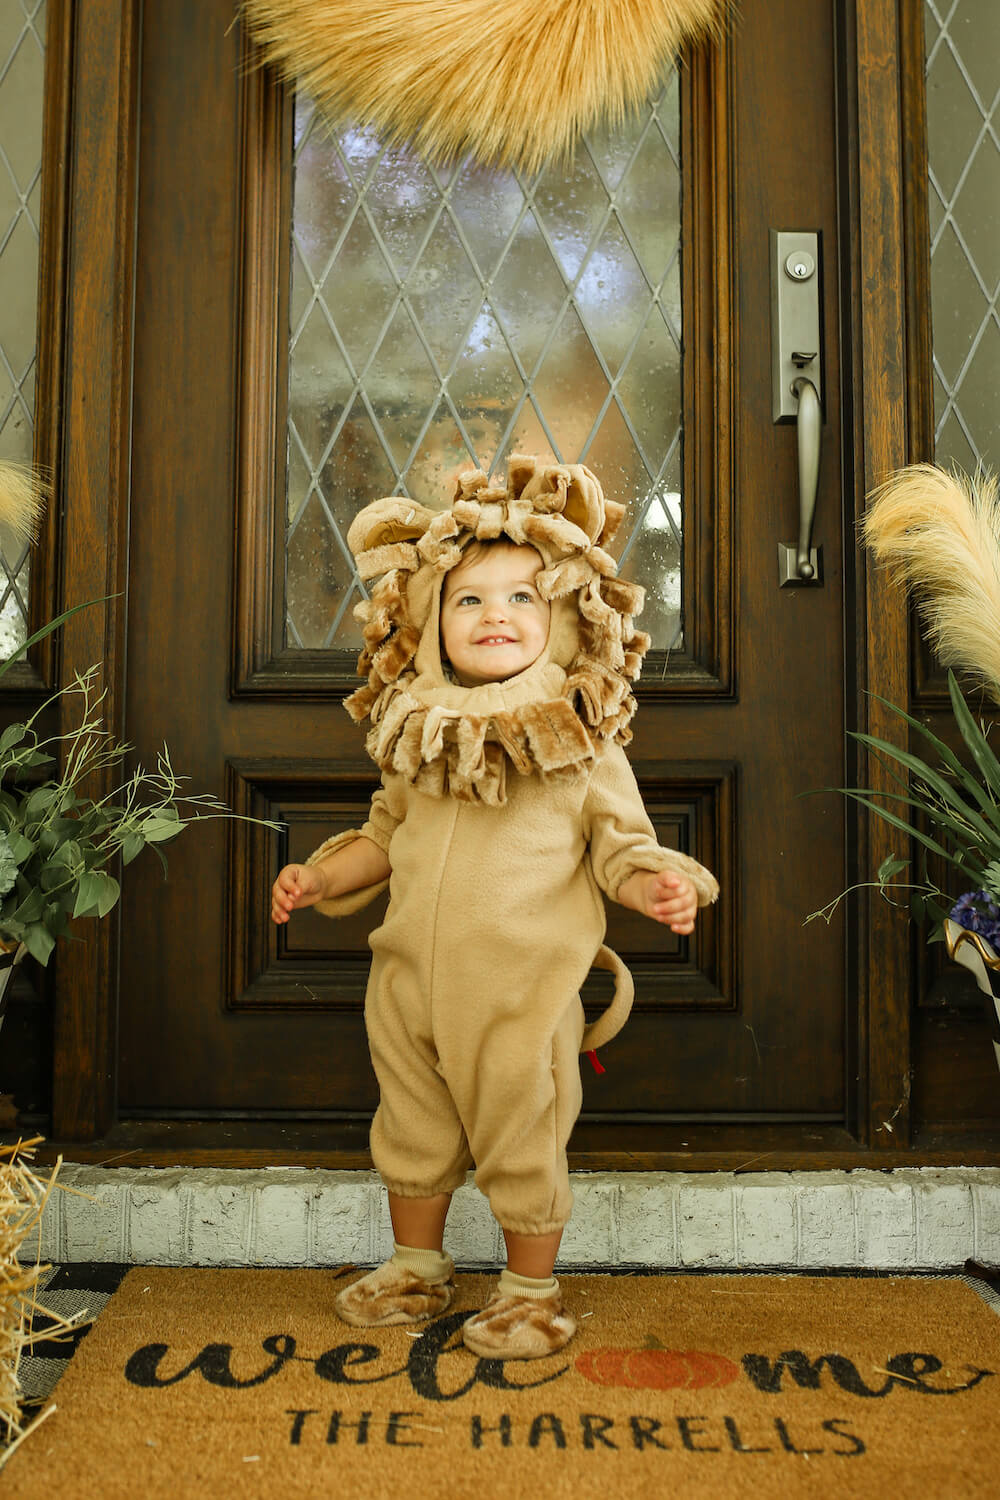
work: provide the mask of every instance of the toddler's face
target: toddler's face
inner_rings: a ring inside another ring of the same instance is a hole
[[[470,687],[504,680],[528,668],[542,653],[548,637],[550,608],[535,588],[535,580],[544,563],[532,546],[494,545],[477,553],[469,562],[459,564],[446,575],[441,608],[441,637],[443,649],[461,686]]]

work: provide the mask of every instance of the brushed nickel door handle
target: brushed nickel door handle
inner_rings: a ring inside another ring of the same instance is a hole
[[[799,530],[795,561],[795,571],[798,578],[804,581],[811,581],[816,577],[818,560],[814,560],[811,538],[817,497],[820,459],[822,416],[819,396],[813,383],[807,376],[801,376],[793,382],[792,389],[798,398],[797,437],[799,493]]]
[[[820,586],[822,582],[822,548],[812,544],[819,475],[822,420],[821,300],[820,293],[821,249],[819,233],[812,231],[771,231],[771,337],[772,415],[774,423],[796,423],[797,436],[799,522],[797,543],[778,542],[779,586]]]

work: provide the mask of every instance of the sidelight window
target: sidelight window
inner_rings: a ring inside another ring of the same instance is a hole
[[[45,24],[45,4],[34,0],[11,0],[0,12],[0,459],[30,465],[33,457],[39,240],[41,189]],[[30,548],[0,539],[0,659],[7,659],[27,638]]]
[[[997,63],[1000,53],[1000,10],[994,0],[925,0],[925,31],[928,147],[928,196],[931,244],[931,295],[933,330],[934,439],[937,460],[973,472],[981,461],[995,467],[1000,460],[1000,308],[1000,242],[996,230],[1000,207],[1000,92]]]

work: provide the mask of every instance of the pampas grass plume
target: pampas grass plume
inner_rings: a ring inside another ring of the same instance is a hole
[[[864,540],[896,580],[912,590],[919,614],[942,664],[962,670],[984,686],[994,700],[1000,703],[1000,499],[996,477],[982,472],[973,479],[952,474],[932,464],[915,464],[896,473],[873,493],[862,523]]]
[[[614,125],[651,93],[666,62],[683,44],[719,30],[733,0],[241,0],[244,16],[266,60],[303,88],[330,119],[370,126],[392,141],[408,141],[432,161],[445,162],[470,149],[482,163],[516,166],[531,174],[550,158],[566,159],[580,133],[602,120]]]
[[[47,487],[33,469],[8,462],[0,462],[0,527],[9,531],[20,544],[36,538],[44,502],[47,497]]]

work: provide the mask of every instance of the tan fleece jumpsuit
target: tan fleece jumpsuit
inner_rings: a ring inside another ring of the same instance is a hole
[[[506,803],[500,808],[424,795],[396,775],[385,775],[362,832],[386,852],[391,862],[390,903],[385,921],[370,937],[373,959],[364,1015],[381,1100],[370,1132],[373,1161],[388,1189],[399,1195],[425,1197],[457,1188],[474,1162],[477,1180],[501,1226],[521,1234],[545,1234],[566,1224],[572,1209],[565,1150],[583,1098],[578,1059],[585,1025],[579,990],[604,939],[605,913],[600,891],[615,899],[620,885],[638,869],[684,868],[695,863],[658,845],[623,749],[613,743],[604,748],[590,774],[548,784],[538,775],[512,778]]]

